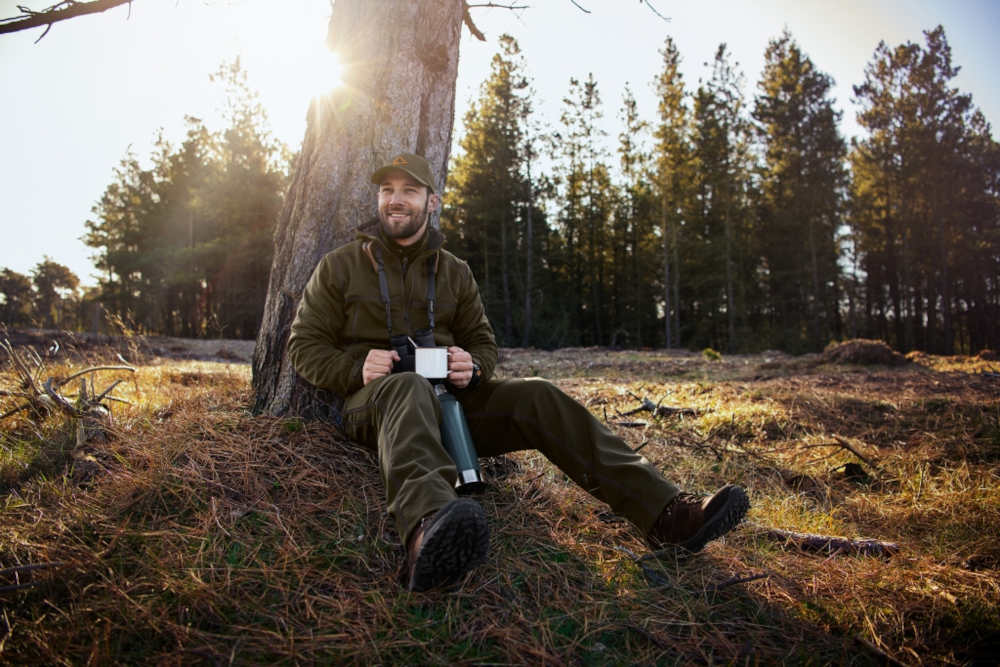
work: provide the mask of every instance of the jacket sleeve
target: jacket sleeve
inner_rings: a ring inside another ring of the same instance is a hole
[[[363,386],[361,372],[364,361],[340,349],[341,343],[338,339],[338,332],[342,331],[345,320],[344,282],[338,257],[327,255],[315,269],[305,289],[292,325],[288,345],[288,353],[294,368],[306,381],[318,387],[336,392],[344,396],[354,393]]]
[[[482,373],[482,380],[490,379],[496,366],[498,351],[493,331],[485,314],[478,286],[467,264],[462,263],[463,279],[454,321],[451,328],[457,345],[470,353],[475,363],[480,366]]]

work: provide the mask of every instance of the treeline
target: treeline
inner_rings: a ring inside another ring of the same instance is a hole
[[[478,100],[464,118],[464,132],[452,163],[443,221],[452,247],[472,265],[499,342],[505,345],[592,345],[711,348],[738,352],[775,348],[795,353],[822,349],[829,341],[851,337],[882,338],[898,349],[948,353],[1000,347],[1000,152],[981,113],[951,83],[957,73],[942,27],[925,33],[925,45],[879,46],[854,93],[862,108],[858,118],[868,137],[848,145],[839,131],[840,116],[831,100],[832,78],[817,69],[787,31],[769,43],[755,95],[751,98],[724,45],[718,48],[708,79],[691,91],[679,71],[681,54],[668,38],[656,87],[660,105],[655,119],[642,119],[630,90],[625,90],[617,148],[612,156],[600,127],[603,106],[596,81],[571,79],[557,127],[543,133],[532,116],[534,96],[516,40],[505,35]]]
[[[189,337],[255,338],[260,325],[273,254],[272,235],[294,161],[286,146],[273,139],[267,129],[266,115],[238,60],[224,65],[210,78],[224,87],[223,118],[227,126],[222,132],[211,132],[199,118],[187,117],[187,136],[178,148],[159,136],[151,156],[152,168],[145,169],[130,151],[115,170],[115,177],[92,210],[94,217],[86,222],[85,244],[95,251],[92,258],[99,273],[99,286],[80,291],[78,276],[47,258],[28,277],[5,268],[0,273],[0,303],[4,323],[10,326],[34,325],[75,330],[116,330],[125,325],[142,332]]]
[[[10,327],[29,326],[78,330],[85,327],[88,319],[88,311],[94,300],[94,291],[81,288],[79,278],[67,267],[44,257],[42,262],[36,265],[28,276],[7,268],[0,269],[0,323]]]
[[[151,168],[143,170],[135,154],[126,155],[115,172],[115,177],[93,210],[94,218],[86,222],[85,244],[96,250],[93,259],[100,274],[98,297],[104,309],[144,331],[182,337],[215,336],[253,339],[259,330],[273,253],[272,235],[288,181],[291,158],[286,147],[272,138],[267,130],[266,115],[238,60],[222,66],[212,78],[226,88],[223,116],[227,126],[223,132],[211,132],[199,118],[187,117],[187,136],[178,148],[160,137],[155,145]]]

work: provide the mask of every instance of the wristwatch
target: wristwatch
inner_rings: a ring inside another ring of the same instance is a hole
[[[472,376],[468,385],[468,387],[476,387],[480,383],[482,372],[481,367],[473,361],[473,367]]]

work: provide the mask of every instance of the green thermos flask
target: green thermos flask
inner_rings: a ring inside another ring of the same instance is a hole
[[[442,417],[440,427],[443,447],[455,463],[458,473],[456,492],[462,496],[484,490],[486,486],[481,473],[477,455],[461,404],[447,390],[443,382],[433,385],[442,410]]]

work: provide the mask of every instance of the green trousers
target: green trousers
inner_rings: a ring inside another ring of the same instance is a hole
[[[456,398],[462,403],[478,456],[484,457],[531,449],[539,451],[582,488],[630,520],[645,535],[665,506],[680,490],[664,478],[649,461],[634,452],[580,404],[549,382],[541,379],[493,379],[473,388],[456,392]],[[455,498],[456,468],[441,444],[440,430],[441,408],[430,382],[413,372],[380,377],[351,396],[345,405],[344,424],[347,435],[360,444],[377,449],[390,512],[394,515],[405,543],[422,518]]]

